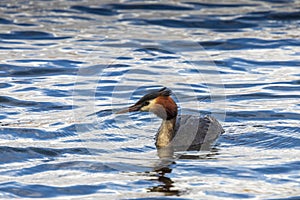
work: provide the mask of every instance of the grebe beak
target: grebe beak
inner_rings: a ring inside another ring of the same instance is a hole
[[[119,111],[118,111],[114,114],[121,114],[131,112],[139,111],[141,109],[142,105],[138,104],[134,104],[136,105],[133,105],[125,109],[123,109]]]

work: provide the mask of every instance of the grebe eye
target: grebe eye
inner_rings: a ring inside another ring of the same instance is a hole
[[[150,104],[147,100],[145,103],[144,101],[142,105],[145,106],[149,105]]]

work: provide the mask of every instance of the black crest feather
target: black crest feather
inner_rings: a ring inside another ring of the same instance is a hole
[[[161,89],[157,92],[159,92],[159,96],[170,96],[172,94],[171,90],[165,87]]]
[[[143,102],[151,100],[157,98],[159,96],[170,96],[172,92],[171,91],[171,90],[165,87],[162,88],[162,89],[154,91],[143,96],[136,104],[141,104]]]

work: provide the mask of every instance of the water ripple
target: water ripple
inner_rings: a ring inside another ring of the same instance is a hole
[[[104,184],[102,184],[97,186],[89,185],[80,185],[61,187],[56,187],[45,185],[32,184],[32,185],[28,184],[24,184],[16,182],[8,182],[0,184],[0,188],[2,192],[8,193],[13,195],[13,197],[26,198],[47,198],[60,196],[73,195],[85,195],[89,194],[94,193],[98,190],[107,188]]]
[[[69,38],[71,37],[55,37],[54,35],[47,32],[37,31],[14,31],[8,34],[0,34],[0,37],[1,39],[12,40],[16,39],[21,40],[60,40]]]
[[[117,12],[111,9],[103,8],[95,8],[84,6],[76,5],[78,6],[72,6],[71,9],[79,10],[80,11],[89,13],[99,15],[110,16],[119,14]]]
[[[161,20],[157,20],[139,19],[141,20],[136,20],[132,23],[135,25],[157,25],[166,27],[177,28],[197,28],[208,29],[212,29],[215,31],[224,32],[224,31],[228,32],[233,31],[237,31],[240,29],[249,28],[253,28],[258,25],[243,22],[227,20],[212,20],[214,19],[206,20],[177,20],[165,19]],[[132,21],[129,19],[123,19],[126,21]]]
[[[267,49],[282,48],[285,46],[299,46],[299,40],[295,39],[291,39],[273,40],[267,40],[252,38],[240,38],[236,39],[230,39],[223,41],[211,41],[207,42],[203,41],[198,43],[201,45],[206,49],[211,50],[234,50],[253,49]]]
[[[137,10],[135,9],[142,10],[149,10],[153,11],[158,10],[175,10],[175,11],[179,10],[183,11],[188,10],[193,10],[193,8],[191,7],[175,5],[170,5],[157,3],[153,4],[148,3],[147,5],[143,4],[108,4],[104,5],[107,6],[117,10]]]

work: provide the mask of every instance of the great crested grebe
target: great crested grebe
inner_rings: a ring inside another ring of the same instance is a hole
[[[196,116],[186,115],[177,116],[178,108],[177,110],[177,105],[171,97],[171,90],[165,87],[159,90],[149,93],[144,96],[138,101],[133,105],[123,110],[116,112],[116,114],[139,111],[152,112],[163,120],[156,136],[156,148],[162,148],[167,147],[171,145],[175,147],[187,147],[186,150],[200,150],[201,145],[209,143],[209,144],[214,143],[219,136],[225,131],[220,124],[215,118],[211,116],[207,116],[200,118]]]

